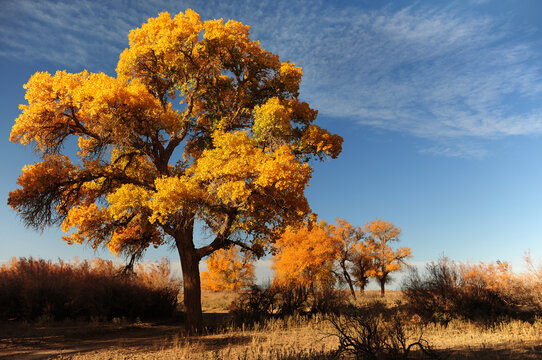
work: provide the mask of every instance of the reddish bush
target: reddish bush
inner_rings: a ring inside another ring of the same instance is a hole
[[[112,262],[98,259],[70,264],[63,261],[56,263],[39,259],[27,258],[14,259],[0,268],[0,319],[21,319],[32,320],[44,315],[59,320],[67,318],[85,318],[98,317],[102,318],[125,317],[131,318],[156,317],[170,315],[176,307],[180,283],[171,278],[168,263],[164,261],[157,265],[149,264],[145,267],[141,266],[133,273],[123,272],[123,267]]]
[[[536,301],[536,296],[539,292],[542,277],[536,278],[536,272],[521,275],[513,273],[507,263],[485,264],[458,264],[445,258],[427,265],[425,274],[421,275],[416,271],[412,271],[403,284],[403,293],[409,305],[413,311],[425,318],[437,322],[446,323],[454,317],[462,317],[477,320],[490,320],[505,316],[510,317],[531,318],[542,310],[541,303]]]

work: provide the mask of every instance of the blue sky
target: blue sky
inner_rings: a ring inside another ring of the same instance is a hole
[[[320,111],[318,123],[346,139],[340,159],[318,163],[307,194],[312,209],[328,222],[339,216],[359,225],[376,218],[388,219],[403,229],[401,245],[411,247],[415,264],[433,260],[444,254],[459,261],[510,261],[520,271],[524,252],[530,250],[535,259],[542,258],[542,61],[542,3],[534,0],[514,1],[312,1],[169,1],[161,0],[75,1],[4,0],[0,16],[1,130],[4,140],[0,142],[4,171],[0,181],[0,219],[3,232],[0,242],[0,261],[17,255],[50,258],[94,257],[93,250],[80,246],[67,246],[60,240],[61,232],[54,228],[41,233],[26,229],[6,203],[7,195],[13,188],[23,165],[38,160],[30,149],[8,142],[9,132],[24,100],[23,85],[34,72],[59,70],[104,72],[113,75],[120,52],[128,45],[127,32],[164,10],[174,14],[191,7],[204,19],[231,18],[252,26],[252,37],[261,41],[263,47],[304,68],[301,97]],[[145,259],[154,260],[166,255],[176,262],[177,254],[168,248],[149,251]]]

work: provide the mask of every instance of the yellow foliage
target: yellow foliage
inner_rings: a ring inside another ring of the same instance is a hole
[[[208,271],[201,272],[202,289],[216,291],[222,291],[227,290],[232,291],[236,291],[247,287],[254,283],[255,279],[254,270],[254,265],[252,264],[250,254],[246,253],[240,254],[235,246],[215,251],[206,261]]]
[[[336,158],[342,150],[342,137],[330,133],[326,130],[314,125],[309,125],[299,143],[299,148],[303,151],[315,152],[322,157],[324,153],[332,158]]]
[[[186,234],[192,234],[196,218],[225,243],[237,230],[247,233],[251,241],[245,244],[261,250],[286,227],[304,221],[310,212],[304,192],[313,171],[308,161],[313,158],[336,157],[341,151],[342,138],[314,125],[317,112],[297,99],[303,69],[261,48],[260,43],[250,38],[250,27],[236,21],[211,20],[202,22],[198,14],[189,9],[174,16],[164,11],[129,33],[129,48],[120,54],[116,76],[86,71],[74,74],[59,70],[55,74],[36,72],[25,86],[27,104],[23,104],[11,132],[9,140],[26,145],[32,144],[43,154],[41,162],[24,168],[18,182],[19,188],[10,193],[8,202],[29,225],[41,227],[61,221],[67,243],[89,243],[92,247],[107,246],[114,254],[138,255],[149,246],[160,246],[169,236],[189,243],[184,249],[192,249],[198,261],[217,247],[196,249]],[[75,139],[79,150],[72,160],[60,153],[66,140],[70,137]]]
[[[295,93],[299,92],[299,86],[303,73],[302,68],[295,66],[295,64],[291,62],[287,61],[280,64],[280,76],[284,79],[284,83],[290,92]]]
[[[517,280],[517,275],[512,272],[509,263],[493,263],[487,264],[483,263],[471,264],[460,263],[458,267],[458,271],[461,279],[461,286],[462,286],[471,291],[475,291],[483,289],[496,292],[501,292],[508,289],[512,289],[514,284]]]
[[[107,195],[107,200],[109,203],[109,214],[114,221],[117,221],[126,216],[132,213],[141,211],[145,207],[150,195],[149,191],[133,184],[124,184],[111,193]]]
[[[386,243],[392,241],[397,241],[401,231],[401,228],[395,227],[395,225],[391,222],[379,219],[377,219],[364,225],[364,231],[368,234],[370,234],[370,238],[375,242],[382,243]]]
[[[325,287],[332,286],[338,278],[342,278],[349,286],[353,294],[356,284],[362,291],[367,284],[368,280],[372,277],[383,283],[389,280],[389,274],[402,268],[404,261],[411,253],[409,248],[401,248],[394,250],[389,246],[389,241],[397,241],[401,230],[391,223],[380,219],[368,223],[362,228],[352,225],[344,219],[337,219],[335,224],[328,224],[323,221],[317,223],[314,215],[308,224],[299,228],[289,227],[275,243],[275,255],[273,259],[273,267],[275,274],[275,281],[281,284],[291,284],[304,287]]]
[[[106,211],[98,207],[95,203],[90,203],[92,204],[76,206],[71,208],[62,224],[62,230],[67,233],[72,227],[76,227],[77,231],[73,232],[68,236],[64,236],[63,240],[70,244],[76,243],[81,244],[88,239],[94,249],[99,243],[106,240],[105,234],[101,233],[102,226],[106,223],[107,215]]]
[[[169,216],[183,209],[197,208],[198,199],[202,199],[205,193],[197,188],[194,178],[185,176],[178,176],[164,177],[155,179],[155,186],[156,190],[147,204],[152,212],[150,220],[153,224],[157,219],[161,224],[166,224]]]
[[[17,119],[10,136],[11,141],[27,145],[33,140],[40,151],[54,151],[65,136],[72,135],[84,138],[79,140],[80,154],[84,156],[92,153],[99,139],[104,137],[115,138],[116,143],[125,144],[134,132],[149,134],[157,124],[170,132],[179,128],[180,122],[177,114],[170,105],[164,109],[159,100],[152,96],[144,85],[136,81],[127,84],[102,73],[94,74],[86,71],[76,74],[70,74],[64,71],[59,71],[54,75],[44,72],[39,72],[33,75],[25,86],[28,105],[20,105],[22,112]]]
[[[370,276],[375,278],[381,282],[386,282],[388,278],[389,273],[400,270],[404,264],[404,260],[412,254],[410,248],[401,248],[394,250],[389,246],[390,242],[398,241],[401,230],[392,223],[381,219],[377,219],[364,225],[364,230],[367,234],[366,239],[366,243],[373,255],[373,261],[374,265],[368,273]]]
[[[77,167],[73,165],[67,156],[57,155],[45,155],[42,162],[31,165],[27,165],[22,168],[22,173],[18,178],[17,183],[21,188],[17,189],[10,193],[8,203],[12,206],[19,203],[28,197],[36,196],[48,190],[52,184],[62,181],[71,175],[71,173],[76,171]]]
[[[256,137],[256,138],[263,139],[272,136],[279,136],[284,137],[290,134],[291,130],[291,126],[290,122],[292,118],[292,111],[282,104],[280,99],[276,97],[269,99],[264,105],[254,107],[255,116],[253,131]]]
[[[340,245],[340,250],[337,254],[337,259],[340,260],[344,259],[347,260],[352,258],[361,247],[364,234],[360,228],[351,224],[344,219],[338,218],[336,220],[336,225],[331,224],[327,225],[331,235],[335,238]]]
[[[335,282],[333,272],[338,251],[341,244],[333,237],[328,233],[325,222],[322,222],[309,228],[305,226],[298,229],[288,228],[284,233],[276,242],[276,253],[273,259],[273,269],[275,273],[275,281],[281,284],[291,284],[308,287],[312,286],[319,287],[327,287],[331,285]]]

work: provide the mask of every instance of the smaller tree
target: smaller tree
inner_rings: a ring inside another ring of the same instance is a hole
[[[349,288],[353,297],[356,297],[354,289],[354,280],[350,274],[352,269],[355,277],[356,275],[356,263],[362,260],[362,255],[358,249],[363,247],[363,232],[360,227],[351,225],[349,222],[344,219],[336,218],[336,225],[328,225],[330,236],[332,236],[336,242],[337,249],[336,258],[338,267],[340,272],[337,276],[345,281]],[[363,292],[364,284],[363,284],[361,288]]]
[[[328,230],[328,225],[321,220],[318,224],[310,225],[296,229],[289,227],[275,243],[275,252],[273,268],[275,272],[275,281],[280,284],[289,285],[293,284],[300,287],[307,287],[311,289],[315,287],[322,288],[333,286],[336,280],[333,269],[338,247],[338,244],[335,238],[329,235]]]
[[[364,290],[368,283],[371,277],[374,272],[375,268],[374,254],[372,248],[364,241],[359,241],[354,245],[352,253],[352,259],[351,272],[356,284],[359,289],[361,294],[363,294]]]
[[[245,288],[253,284],[255,280],[254,270],[254,266],[251,261],[251,255],[248,253],[240,254],[236,246],[232,246],[228,248],[219,250],[214,253],[205,260],[208,270],[201,273],[202,283],[202,288],[207,290],[218,291],[228,290],[235,291]]]
[[[375,278],[380,284],[381,290],[381,295],[384,296],[385,292],[385,284],[390,281],[390,273],[401,269],[405,263],[404,260],[411,255],[411,250],[405,247],[394,250],[390,247],[389,243],[399,241],[399,237],[401,229],[390,222],[379,219],[377,219],[364,225],[364,230],[366,234],[366,243],[373,255],[373,267],[368,271],[368,275]]]

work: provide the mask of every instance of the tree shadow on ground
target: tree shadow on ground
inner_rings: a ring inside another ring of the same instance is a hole
[[[454,350],[446,350],[438,351],[440,358],[453,360],[458,359],[501,360],[529,360],[542,359],[542,342],[516,342],[512,343],[508,342],[504,342],[500,344],[491,347],[473,348],[469,348]]]
[[[122,348],[134,351],[153,348],[168,348],[181,339],[191,344],[198,344],[200,349],[207,350],[219,350],[232,344],[239,345],[249,342],[253,338],[246,336],[210,335],[199,337],[187,337],[183,335],[184,324],[177,320],[128,323],[98,322],[66,322],[42,324],[35,324],[24,322],[6,322],[0,323],[0,359],[37,359],[48,358],[60,354],[66,355],[80,353],[84,353],[111,348]],[[228,318],[227,314],[206,314],[205,318],[215,327],[221,327]]]
[[[249,345],[253,340],[253,336],[240,332],[211,334],[198,337],[187,337],[182,334],[182,323],[178,321],[130,324],[96,323],[58,323],[54,324],[0,323],[0,359],[40,359],[53,358],[61,354],[69,357],[69,355],[91,353],[97,351],[121,350],[136,354],[140,351],[148,351],[173,348],[193,347],[199,351],[219,351],[232,346]],[[447,360],[464,359],[497,360],[501,359],[516,360],[542,359],[542,340],[526,342],[528,341],[503,342],[490,347],[472,348],[468,347],[444,350],[440,349],[434,350],[439,359]],[[206,316],[206,320],[215,320],[218,325],[228,320],[228,314],[211,314]],[[421,352],[412,352],[410,359],[423,359]],[[332,358],[332,354],[313,357],[320,359]]]
[[[152,346],[157,342],[179,333],[179,326],[165,325],[136,326],[132,325],[84,324],[64,326],[60,324],[31,326],[21,328],[13,327],[13,335],[0,337],[0,351],[2,358],[23,359],[34,359],[47,358],[57,354],[82,353],[112,347],[131,347],[136,348]]]
[[[468,359],[485,360],[537,360],[542,359],[542,341],[531,342],[504,342],[499,344],[495,344],[490,347],[469,347],[450,349],[434,349],[430,350],[432,356],[425,355],[419,350],[414,351],[410,354],[409,359],[429,359],[452,360]]]

